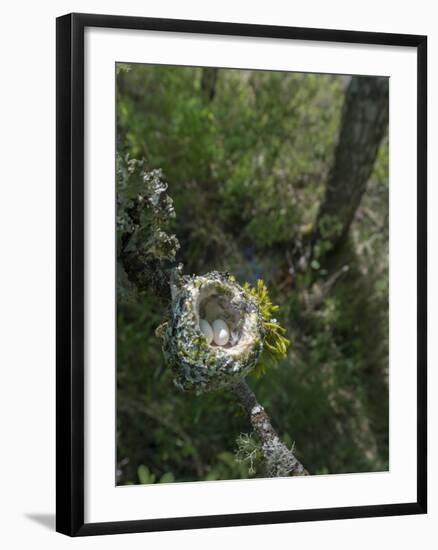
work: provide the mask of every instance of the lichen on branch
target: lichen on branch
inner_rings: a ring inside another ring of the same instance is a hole
[[[294,454],[293,450],[288,448],[281,440],[272,425],[269,417],[265,410],[258,402],[253,392],[244,380],[241,380],[233,389],[241,404],[255,433],[261,442],[261,449],[265,462],[265,472],[268,477],[277,477],[300,476],[308,475],[308,472]]]
[[[138,160],[117,155],[116,162],[117,206],[117,236],[118,268],[124,270],[129,280],[140,290],[152,290],[165,300],[170,299],[169,270],[176,264],[176,255],[180,247],[178,239],[170,230],[171,223],[175,216],[173,201],[166,192],[168,187],[160,170],[147,170],[145,160]]]

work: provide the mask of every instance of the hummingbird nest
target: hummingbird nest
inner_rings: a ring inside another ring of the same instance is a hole
[[[175,384],[183,390],[190,390],[200,393],[234,385],[254,368],[263,349],[263,342],[265,331],[257,300],[242,288],[229,273],[212,272],[201,276],[178,276],[172,285],[171,317],[163,332],[163,350],[166,361],[173,371]]]

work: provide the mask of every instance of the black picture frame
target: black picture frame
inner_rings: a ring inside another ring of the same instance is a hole
[[[58,18],[56,46],[57,94],[56,110],[57,126],[56,174],[57,182],[57,304],[56,437],[57,486],[56,507],[56,530],[70,536],[77,536],[265,524],[427,513],[427,421],[426,410],[427,388],[426,328],[427,318],[427,262],[426,251],[427,229],[426,189],[427,141],[427,37],[423,36],[229,23],[72,13]],[[207,516],[168,518],[100,523],[84,523],[84,31],[85,27],[98,27],[255,37],[279,38],[298,40],[415,47],[417,54],[417,206],[418,241],[417,246],[417,343],[417,424],[417,498],[415,502],[395,504]]]

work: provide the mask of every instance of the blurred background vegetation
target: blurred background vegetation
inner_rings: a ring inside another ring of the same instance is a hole
[[[376,471],[388,469],[388,142],[385,128],[375,137],[359,133],[363,107],[356,105],[351,76],[117,64],[117,152],[145,159],[148,169],[162,168],[177,213],[173,229],[181,244],[179,255],[186,273],[202,274],[212,270],[230,270],[241,284],[263,278],[274,302],[281,305],[278,317],[292,342],[287,358],[260,378],[249,377],[248,382],[268,412],[279,434],[312,474]],[[166,314],[161,303],[152,294],[134,292],[125,273],[119,277],[117,326],[117,484],[245,478],[263,475],[237,452],[239,434],[249,433],[248,423],[233,395],[225,391],[196,396],[178,391],[163,361],[160,339],[154,333]],[[359,152],[372,148],[365,160],[371,168],[359,174],[355,155],[348,153],[351,163],[352,182],[341,182],[341,193],[332,192],[338,144],[344,124],[344,143],[357,142]],[[344,235],[335,232],[334,244],[327,247],[317,220],[329,196],[331,210],[346,218]],[[348,114],[348,100],[359,113],[358,121]],[[362,176],[366,185],[354,198],[355,186]],[[375,98],[372,81],[367,100],[378,102]]]

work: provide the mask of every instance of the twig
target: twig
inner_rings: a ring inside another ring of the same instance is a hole
[[[242,379],[233,389],[247,415],[250,422],[255,432],[261,441],[263,455],[266,462],[267,476],[272,477],[303,476],[308,475],[307,471],[294,454],[280,439],[272,425],[269,417],[262,406],[258,402],[253,391],[249,387],[245,380]]]

